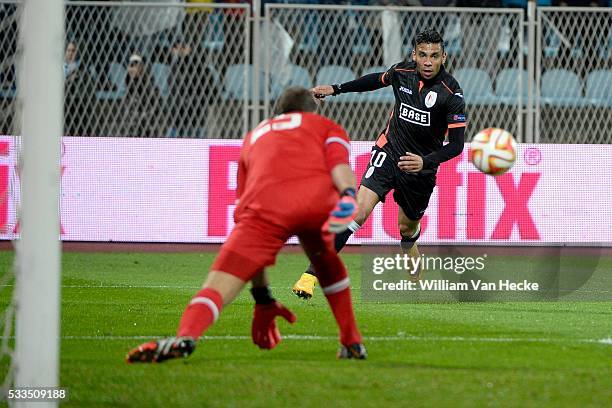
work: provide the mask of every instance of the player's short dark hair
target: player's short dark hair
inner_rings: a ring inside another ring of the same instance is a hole
[[[274,110],[274,115],[292,112],[316,112],[318,105],[310,91],[308,89],[298,86],[292,86],[285,89],[276,102]]]
[[[427,29],[425,31],[418,33],[415,37],[414,42],[414,46],[415,50],[418,44],[441,44],[442,51],[444,51],[444,41],[442,35],[437,31],[433,29]]]

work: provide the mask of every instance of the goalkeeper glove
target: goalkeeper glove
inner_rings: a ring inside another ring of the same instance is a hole
[[[340,199],[331,213],[327,223],[329,231],[333,233],[339,233],[345,231],[353,220],[358,210],[358,206],[355,197],[355,190],[352,188],[347,188],[341,195]]]
[[[257,302],[255,305],[251,332],[253,343],[262,349],[273,349],[281,340],[281,336],[276,324],[275,319],[279,315],[292,324],[296,321],[296,316],[288,309],[283,305],[269,296],[267,296],[269,303],[263,303]],[[253,297],[258,298],[252,289]],[[253,289],[258,290],[262,290],[262,288]]]

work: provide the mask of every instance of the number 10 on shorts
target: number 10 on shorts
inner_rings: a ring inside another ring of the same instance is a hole
[[[387,154],[383,151],[373,150],[371,153],[371,158],[369,163],[370,165],[365,175],[365,178],[369,178],[373,173],[376,167],[377,168],[381,168],[387,156]]]

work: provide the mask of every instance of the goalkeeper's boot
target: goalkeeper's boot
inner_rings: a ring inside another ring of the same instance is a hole
[[[159,363],[171,359],[188,357],[194,351],[196,344],[195,340],[191,337],[172,337],[145,343],[131,350],[126,357],[126,362],[131,363],[139,362],[148,363],[155,362]]]
[[[307,300],[312,297],[314,292],[314,288],[318,281],[315,275],[304,271],[299,280],[295,283],[292,289],[293,293],[299,297]]]
[[[367,359],[367,352],[365,346],[361,343],[354,343],[353,345],[347,346],[342,345],[337,355],[338,359]]]

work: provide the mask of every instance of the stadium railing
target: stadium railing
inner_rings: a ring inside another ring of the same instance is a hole
[[[281,25],[289,37],[300,43],[305,35],[316,40],[313,50],[304,50],[293,47],[286,53],[270,52],[264,58],[264,70],[269,84],[284,65],[297,64],[310,73],[317,83],[337,83],[352,79],[347,76],[386,70],[393,64],[410,55],[414,35],[425,27],[435,27],[444,34],[449,55],[446,67],[451,74],[458,74],[467,84],[461,84],[468,103],[468,112],[472,130],[494,125],[506,128],[524,141],[524,106],[519,96],[522,78],[516,82],[516,98],[511,100],[505,95],[503,102],[494,93],[492,85],[498,73],[507,69],[525,70],[526,66],[522,53],[524,46],[524,9],[484,9],[333,5],[265,4],[264,23]],[[371,140],[384,128],[394,100],[392,94],[387,89],[373,93],[341,95],[324,104],[322,112],[346,127],[353,140]],[[371,43],[367,53],[363,51],[362,41],[368,37]],[[264,115],[268,114],[274,101],[266,99]],[[313,33],[312,20],[317,22],[317,32]]]
[[[536,141],[547,143],[612,143],[612,72],[612,8],[590,8],[546,7],[538,9],[537,18],[538,50],[535,61],[536,99]]]
[[[571,8],[539,7],[535,18],[527,18],[523,9],[439,8],[267,3],[261,17],[253,16],[248,4],[177,4],[69,1],[66,5],[66,41],[76,41],[82,79],[66,89],[65,133],[69,135],[144,137],[136,131],[119,131],[121,114],[126,107],[128,60],[134,52],[142,56],[152,84],[162,97],[140,97],[141,109],[162,112],[154,119],[159,122],[158,137],[238,138],[269,113],[283,87],[293,84],[308,86],[322,82],[340,82],[365,73],[380,72],[411,53],[413,36],[424,27],[435,27],[444,34],[448,54],[447,69],[460,80],[468,105],[471,133],[488,126],[504,127],[524,142],[611,143],[612,97],[610,81],[612,62],[612,8]],[[345,126],[354,140],[370,140],[384,127],[394,99],[388,88],[372,93],[342,95],[324,104],[322,112]],[[0,134],[13,134],[13,116],[17,77],[15,67],[18,33],[14,16],[19,0],[0,0]],[[527,34],[530,29],[538,35],[530,50]],[[189,52],[173,46],[181,43],[189,46]]]
[[[245,68],[250,62],[250,13],[248,4],[188,3],[159,3],[107,1],[71,1],[66,3],[66,42],[73,41],[77,46],[78,70],[66,83],[65,134],[79,136],[112,136],[143,137],[133,127],[120,122],[126,118],[137,116],[121,114],[126,108],[143,115],[142,122],[146,121],[148,111],[151,120],[160,122],[156,136],[235,138],[240,137],[248,128],[247,76],[241,74],[236,77],[233,84],[245,90],[245,94],[229,101],[223,101],[223,79],[229,67],[241,64]],[[16,10],[21,1],[0,0],[0,109],[4,112],[0,117],[0,134],[14,134],[13,118],[16,83],[13,71],[13,61],[17,51],[17,31]],[[144,62],[144,68],[151,84],[162,97],[157,99],[151,92],[133,98],[127,83],[129,58],[133,54],[139,54]],[[188,46],[180,49],[175,46],[180,44]]]

